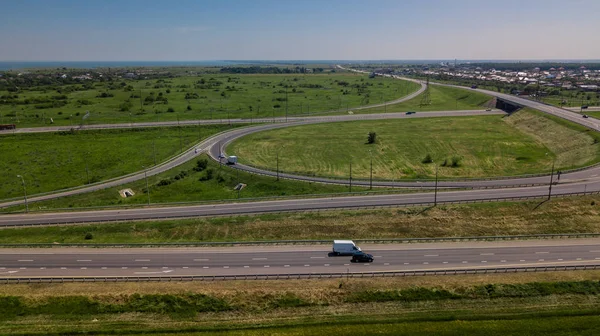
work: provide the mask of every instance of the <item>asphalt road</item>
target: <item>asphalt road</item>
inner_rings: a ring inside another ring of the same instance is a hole
[[[348,256],[330,257],[331,246],[300,246],[158,249],[68,249],[64,248],[0,250],[0,276],[31,277],[56,276],[70,277],[79,276],[129,276],[152,275],[172,276],[191,275],[236,275],[353,272],[392,271],[478,268],[567,265],[600,264],[600,239],[584,239],[580,240],[490,242],[389,245],[362,245],[363,251],[372,254],[376,260],[372,263],[351,263]]]
[[[51,213],[12,214],[0,216],[0,227],[77,223],[85,223],[110,221],[188,218],[192,217],[255,214],[275,212],[323,210],[408,205],[415,204],[434,203],[434,192],[427,193],[393,194],[365,196],[296,199],[200,205],[173,207],[155,207],[115,210],[82,211]],[[547,185],[538,187],[495,189],[437,192],[437,202],[476,201],[504,198],[539,196],[544,197],[548,195],[549,189]],[[583,183],[574,183],[554,185],[552,189],[552,195],[600,191],[600,181],[589,184]]]

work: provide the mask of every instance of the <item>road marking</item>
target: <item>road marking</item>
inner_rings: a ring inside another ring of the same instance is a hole
[[[324,264],[324,266],[330,266],[330,264]]]
[[[267,258],[253,258],[251,259],[256,261],[259,260],[267,260]]]
[[[483,260],[482,259],[481,263],[487,263],[487,261]]]
[[[18,262],[32,262],[35,260],[18,260]]]
[[[480,253],[481,256],[488,255],[494,255],[494,253]]]
[[[544,261],[544,259],[540,259],[537,261]]]
[[[77,260],[77,262],[90,262],[93,260]]]
[[[468,263],[468,261],[462,261],[463,265],[464,264]]]
[[[148,267],[142,267],[142,269],[148,269]]]
[[[108,267],[103,267],[100,269],[102,269],[106,270],[107,268]]]
[[[162,267],[162,269],[168,269],[170,267]]]
[[[556,259],[559,261],[563,261],[563,259]]]
[[[208,266],[204,266],[203,269],[208,269],[209,267]]]
[[[193,259],[193,261],[209,261],[209,259]]]
[[[81,267],[80,269],[84,270],[88,268],[86,267]]]
[[[542,252],[535,252],[535,254],[548,254],[551,252],[544,251]]]
[[[426,257],[437,257],[440,255],[434,254],[430,255],[423,255]]]
[[[520,260],[520,262],[525,262],[527,260]]]
[[[3,272],[0,274],[11,274],[19,272],[15,270],[14,270],[12,271]]]
[[[323,259],[326,257],[320,256],[314,256],[309,258],[313,259]]]
[[[306,264],[303,266],[308,267],[311,265]]]
[[[68,269],[66,267],[61,267],[60,269],[64,270]]]
[[[383,256],[373,256],[376,258],[383,258]]]
[[[0,271],[1,270],[7,269],[4,267],[0,267]]]
[[[506,262],[506,260],[502,260],[499,262],[503,262],[502,263]]]
[[[136,259],[133,261],[140,262],[148,262],[151,260],[149,259]]]
[[[444,261],[443,264],[448,264],[448,262],[446,261]]]
[[[45,270],[47,268],[45,267],[40,267],[41,270]]]
[[[271,266],[267,265],[264,265],[265,268],[269,268]]]
[[[141,272],[134,272],[134,274],[162,274],[171,272],[174,270],[167,270],[163,271],[157,271]]]
[[[244,268],[249,268],[251,266],[244,266]]]
[[[224,269],[228,269],[230,267],[228,266],[223,266]]]
[[[389,266],[389,263],[384,263],[385,266]]]
[[[181,267],[184,269],[188,269],[190,267]]]
[[[576,260],[582,260],[582,258],[576,258]]]
[[[290,265],[284,265],[284,267],[290,267]]]
[[[423,262],[423,264],[429,264],[429,262]]]
[[[410,263],[405,262],[404,265],[409,265]]]
[[[600,250],[591,250],[588,252],[595,253],[599,253],[600,251]]]
[[[349,266],[351,264],[344,264],[344,266]]]
[[[27,268],[26,267],[22,267],[19,269],[23,270]]]

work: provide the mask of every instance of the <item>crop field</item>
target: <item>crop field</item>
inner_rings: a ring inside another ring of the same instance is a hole
[[[15,124],[19,127],[33,126],[94,124],[209,119],[259,118],[282,117],[286,115],[309,115],[314,113],[380,103],[396,99],[416,91],[420,85],[411,82],[378,77],[371,79],[367,76],[349,73],[266,75],[225,74],[210,73],[209,74],[149,80],[141,79],[121,79],[105,82],[83,81],[75,84],[58,86],[38,86],[16,92],[0,91],[0,124]],[[85,119],[86,111],[91,112]]]
[[[22,183],[16,175],[22,175],[25,181],[28,194],[33,194],[73,187],[96,182],[142,170],[144,166],[149,167],[161,162],[211,135],[232,128],[226,125],[160,128],[148,128],[121,130],[106,130],[0,135],[0,151],[1,155],[0,166],[0,199],[23,196]]]
[[[422,94],[410,100],[396,104],[388,104],[387,106],[370,108],[361,110],[355,113],[377,113],[394,112],[417,111],[421,111],[425,112],[430,111],[469,110],[492,108],[495,107],[487,103],[492,100],[492,97],[486,95],[478,92],[467,89],[459,89],[434,85],[430,85],[430,100],[428,104],[422,104]]]
[[[0,288],[0,333],[36,335],[61,334],[93,334],[220,335],[224,333],[236,335],[321,335],[325,333],[340,335],[370,335],[374,333],[384,335],[453,335],[457,334],[494,335],[546,335],[557,331],[563,334],[594,335],[599,331],[599,297],[598,272],[581,272],[514,274],[465,277],[427,277],[379,279],[293,280],[285,281],[235,282],[101,283],[7,285]]]
[[[373,164],[373,175],[374,179],[433,178],[437,167],[439,177],[477,177],[514,175],[550,171],[554,158],[558,168],[581,166],[598,160],[599,148],[592,136],[583,130],[573,129],[547,118],[543,114],[525,110],[508,117],[489,116],[373,121],[362,121],[302,126],[262,132],[249,135],[234,142],[227,150],[229,154],[238,156],[242,163],[275,171],[278,157],[280,170],[307,175],[349,177],[352,163],[352,178],[366,178],[370,177],[371,157]],[[368,132],[376,132],[376,141],[372,144],[367,144]]]

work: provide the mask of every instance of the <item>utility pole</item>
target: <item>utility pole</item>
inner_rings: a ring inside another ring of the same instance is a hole
[[[276,171],[277,179],[275,180],[279,181],[279,150],[277,150],[276,157]]]
[[[24,195],[24,199],[26,207],[26,213],[30,212],[29,211],[27,196],[26,188],[23,176],[21,175],[17,175],[18,178],[21,178]]]
[[[372,190],[373,170],[373,159],[372,152],[373,151],[369,150],[370,156],[370,190]]]
[[[89,172],[87,158],[85,161],[86,168],[87,184],[90,184]],[[88,153],[88,158],[89,156],[89,151]]]
[[[549,200],[551,199],[551,195],[553,180],[553,176],[555,164],[555,160],[553,160],[553,163],[551,172],[551,176],[549,188],[548,199]]]
[[[150,205],[150,191],[148,181],[147,174],[147,170],[145,166],[141,166],[145,169],[144,172],[146,186],[147,198],[147,204]]]
[[[287,122],[288,112],[288,86],[286,82],[286,90],[285,94],[286,94],[285,98],[286,102],[285,113],[285,122]]]
[[[155,139],[153,139],[153,153],[154,163],[155,167],[157,163],[156,160],[156,154]]]
[[[352,162],[350,162],[350,166],[349,183],[349,191],[351,194],[352,190]]]
[[[142,90],[140,87],[140,111],[143,111],[143,105],[142,94]]]
[[[178,130],[180,143],[180,151],[183,152],[182,137],[181,133],[181,129],[180,125],[179,116],[177,115]]]
[[[436,163],[435,185],[434,196],[434,206],[437,206],[437,196],[438,178],[438,167]]]

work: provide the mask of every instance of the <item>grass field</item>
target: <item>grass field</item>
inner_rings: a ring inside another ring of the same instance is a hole
[[[203,126],[160,128],[149,128],[126,130],[106,130],[6,135],[0,136],[0,152],[2,156],[0,163],[0,199],[23,196],[21,181],[16,175],[23,175],[28,193],[33,194],[50,191],[92,183],[142,170],[142,166],[148,167],[161,162],[213,134],[238,126],[218,125]]]
[[[330,185],[289,180],[276,181],[276,178],[257,175],[241,172],[209,160],[205,155],[199,159],[192,161],[155,176],[148,177],[151,203],[195,202],[221,200],[231,200],[239,198],[251,198],[262,197],[341,193],[348,192],[348,187],[340,185]],[[131,183],[90,193],[37,202],[30,204],[30,211],[103,206],[142,205],[147,203],[148,198],[145,192],[145,179]],[[132,197],[122,198],[119,193],[120,189],[131,188],[136,194]],[[24,210],[23,206],[0,209],[7,212]],[[206,168],[198,171],[197,165],[198,160],[206,162]],[[238,193],[234,189],[239,182],[247,185]],[[352,192],[359,192],[367,189],[354,187]]]
[[[0,97],[18,95],[0,105],[0,123],[13,123],[20,127],[49,125],[52,119],[55,125],[66,125],[141,122],[175,120],[282,117],[286,115],[286,102],[288,115],[308,115],[312,113],[379,103],[396,99],[416,91],[420,85],[411,82],[379,77],[371,79],[367,76],[349,73],[330,73],[324,74],[266,75],[233,75],[211,74],[151,80],[132,80],[124,79],[113,82],[86,82],[58,87],[43,86],[15,93],[0,90]],[[85,111],[90,111],[90,117],[83,121]]]
[[[506,176],[550,171],[554,157],[556,161],[556,168],[577,167],[597,161],[600,157],[599,147],[591,134],[570,123],[560,122],[530,110],[524,110],[509,117],[490,116],[369,121],[362,121],[302,126],[256,133],[237,140],[227,150],[228,154],[237,155],[242,163],[271,170],[276,170],[278,151],[280,170],[307,175],[349,177],[351,162],[353,178],[368,178],[370,174],[371,155],[373,160],[373,178],[378,179],[433,178],[438,164],[438,176],[443,177],[471,177]],[[375,144],[367,144],[368,132],[377,132]],[[427,154],[431,155],[432,163],[424,163]],[[455,159],[458,165],[453,165]]]
[[[408,334],[519,334],[542,335],[553,331],[586,333],[592,335],[598,330],[599,276],[598,271],[580,271],[533,274],[503,274],[462,277],[416,277],[412,278],[311,280],[227,282],[120,283],[94,283],[11,285],[0,287],[0,334],[48,334],[71,333],[104,334],[168,334],[191,335],[202,334],[279,335],[320,335],[324,333],[371,335],[374,331],[385,335]]]
[[[354,113],[375,113],[394,112],[417,111],[438,111],[461,110],[484,109],[488,107],[486,103],[490,101],[492,97],[473,91],[466,89],[459,89],[434,85],[430,85],[430,103],[422,106],[422,100],[423,94],[405,102],[396,104],[390,104],[386,106],[360,110]]]
[[[337,239],[344,237],[355,239],[487,236],[600,232],[600,198],[595,196],[552,199],[542,204],[538,201],[511,203],[495,203],[441,206],[430,208],[419,207],[391,209],[334,211],[256,215],[246,216],[145,221],[72,226],[17,228],[2,231],[0,243],[148,243],[171,242],[228,241]],[[93,233],[93,240],[84,240],[87,232]],[[140,196],[139,203],[145,200],[144,196]],[[116,199],[116,190],[110,194]]]

